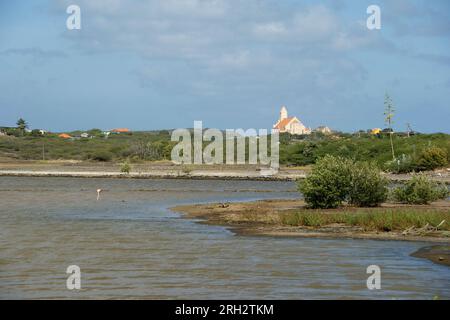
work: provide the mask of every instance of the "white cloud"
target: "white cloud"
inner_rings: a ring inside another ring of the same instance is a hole
[[[310,8],[304,12],[297,13],[294,18],[293,25],[295,34],[303,39],[318,41],[322,41],[336,34],[339,28],[341,28],[342,24],[334,14],[325,6],[319,5]]]
[[[255,35],[263,37],[280,36],[288,34],[286,28],[283,23],[279,22],[268,22],[270,23],[266,23],[258,24],[253,27],[253,31]]]
[[[255,0],[237,0],[233,1],[217,0],[178,0],[152,1],[111,0],[94,4],[87,0],[78,0],[86,27],[75,37],[67,36],[77,44],[78,48],[87,52],[106,51],[129,51],[144,59],[143,70],[148,67],[147,71],[138,70],[134,72],[143,86],[164,90],[177,86],[178,90],[206,92],[210,95],[235,88],[247,88],[253,90],[269,86],[277,78],[278,85],[289,82],[303,84],[304,90],[312,90],[311,86],[330,88],[344,85],[351,86],[350,82],[339,81],[343,67],[327,63],[326,60],[339,60],[354,66],[355,75],[350,78],[361,79],[361,71],[353,60],[345,55],[346,51],[370,44],[372,40],[348,31],[349,26],[336,13],[323,5],[302,6],[290,11],[273,11],[273,5]],[[177,75],[169,78],[168,74]]]
[[[160,4],[162,9],[165,13],[174,14],[185,16],[186,15],[208,17],[218,17],[222,16],[226,13],[227,9],[227,2],[220,0],[165,0],[163,1],[158,1]]]
[[[243,51],[239,51],[235,53],[226,53],[222,55],[217,59],[212,61],[214,66],[229,67],[243,67],[248,66],[251,61],[250,60],[250,53],[247,49]]]

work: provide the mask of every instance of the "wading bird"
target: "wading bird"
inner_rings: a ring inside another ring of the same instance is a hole
[[[100,194],[102,191],[102,189],[97,189],[97,202],[100,198]]]

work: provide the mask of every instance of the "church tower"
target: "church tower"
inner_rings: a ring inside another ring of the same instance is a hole
[[[285,106],[282,106],[281,110],[280,111],[280,121],[284,120],[284,119],[288,118],[288,114],[287,110]]]

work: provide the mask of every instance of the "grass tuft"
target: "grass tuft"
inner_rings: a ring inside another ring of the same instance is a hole
[[[280,215],[280,221],[282,225],[297,226],[322,227],[327,225],[336,224],[342,224],[360,227],[366,231],[382,231],[386,232],[393,231],[400,231],[411,227],[420,228],[424,227],[428,225],[436,228],[443,220],[447,221],[439,227],[439,230],[450,231],[450,211],[434,210],[426,210],[408,209],[385,209],[373,211],[369,211],[362,209],[355,211],[347,211],[325,212],[317,210],[304,210],[286,213]]]

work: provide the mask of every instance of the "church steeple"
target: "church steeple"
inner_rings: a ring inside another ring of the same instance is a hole
[[[284,106],[283,105],[280,111],[280,121],[287,118],[288,117],[288,113],[286,107]]]
[[[280,133],[286,132],[290,134],[297,135],[303,135],[311,133],[311,129],[306,127],[298,118],[294,116],[288,117],[288,112],[286,107],[282,106],[280,110],[280,117],[276,124],[272,127],[275,129],[278,129]]]

